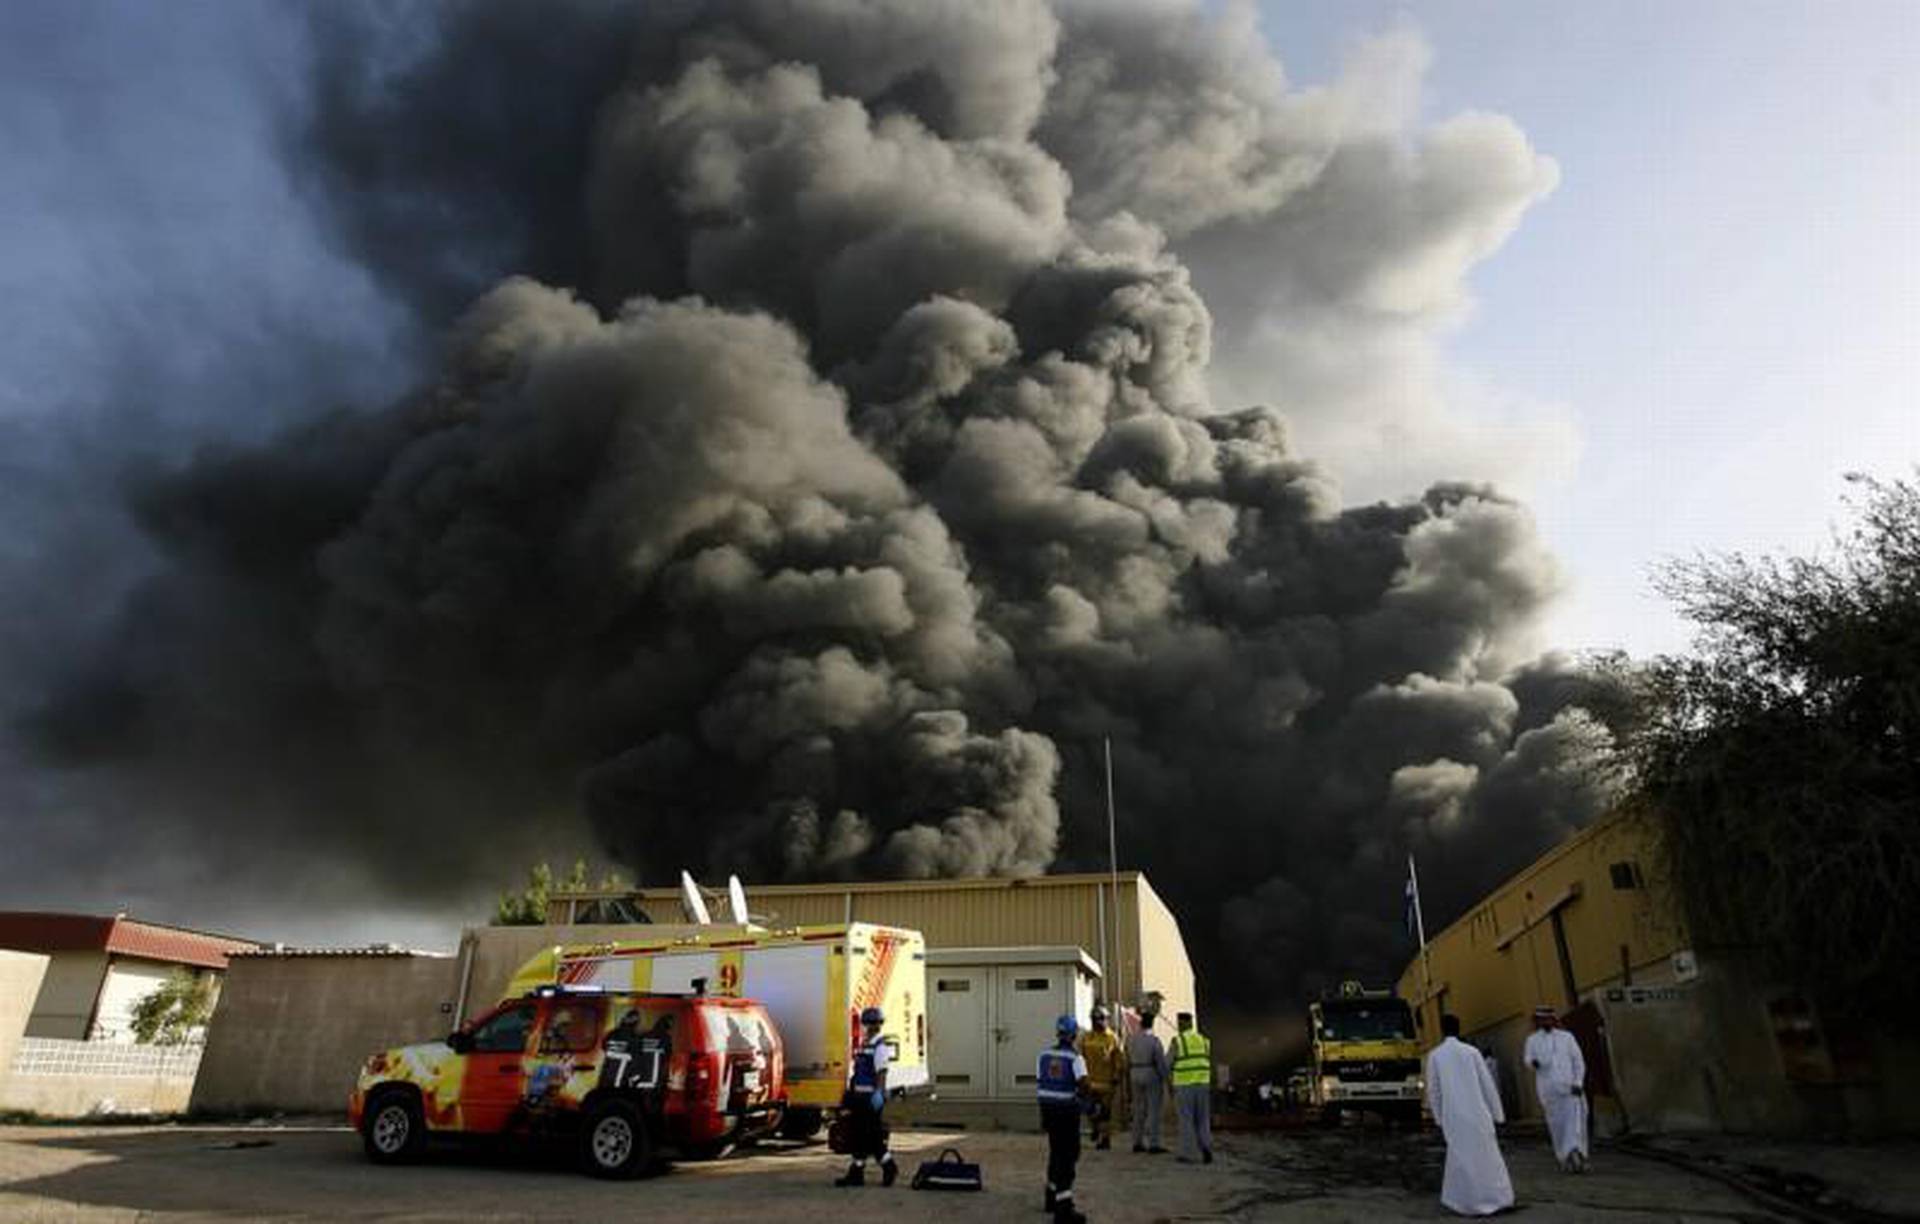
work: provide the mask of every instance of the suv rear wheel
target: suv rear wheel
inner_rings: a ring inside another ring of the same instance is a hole
[[[615,1099],[602,1101],[590,1107],[583,1122],[580,1140],[580,1160],[585,1171],[595,1176],[607,1178],[632,1178],[648,1168],[652,1161],[652,1145],[645,1123],[638,1110],[628,1102]]]
[[[422,1110],[416,1098],[405,1090],[389,1089],[375,1094],[366,1108],[362,1124],[363,1145],[367,1155],[374,1163],[389,1164],[404,1163],[417,1158],[425,1148],[426,1132]]]

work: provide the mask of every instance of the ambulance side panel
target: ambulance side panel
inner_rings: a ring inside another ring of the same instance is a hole
[[[887,1079],[889,1089],[924,1088],[929,1082],[925,939],[918,931],[857,923],[847,929],[847,976],[849,982],[845,1024],[848,1049],[858,1038],[858,1015],[866,1006],[879,1006],[887,1018],[882,1033],[892,1040],[892,1057]]]

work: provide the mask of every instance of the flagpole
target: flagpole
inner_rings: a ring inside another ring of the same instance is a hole
[[[1110,880],[1112,892],[1112,928],[1113,936],[1112,955],[1113,963],[1105,968],[1109,999],[1116,1008],[1124,1002],[1119,995],[1121,954],[1120,943],[1120,897],[1117,864],[1117,840],[1110,735],[1103,739],[1107,806],[1109,822]]]
[[[1417,937],[1419,941],[1424,981],[1423,1007],[1433,996],[1430,953],[1424,930],[1424,920],[1414,856],[1410,851],[1408,855],[1409,879],[1412,889]]]

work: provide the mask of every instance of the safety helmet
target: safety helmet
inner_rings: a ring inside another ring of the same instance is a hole
[[[1056,1022],[1056,1033],[1062,1036],[1072,1036],[1077,1033],[1079,1026],[1076,1018],[1070,1014],[1062,1014]]]
[[[867,1007],[860,1014],[860,1020],[863,1025],[877,1026],[882,1024],[884,1019],[881,1009],[877,1007]]]
[[[1104,1004],[1095,1004],[1091,1011],[1091,1018],[1096,1021],[1105,1020],[1109,1017],[1109,1012],[1107,1008]]]

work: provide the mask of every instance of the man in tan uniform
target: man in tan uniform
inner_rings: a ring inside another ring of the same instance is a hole
[[[1091,1136],[1096,1150],[1110,1149],[1112,1120],[1127,1078],[1127,1057],[1118,1037],[1108,1026],[1109,1013],[1104,1005],[1096,1004],[1091,1012],[1092,1028],[1081,1037],[1080,1052],[1086,1063],[1089,1095],[1092,1099]]]

